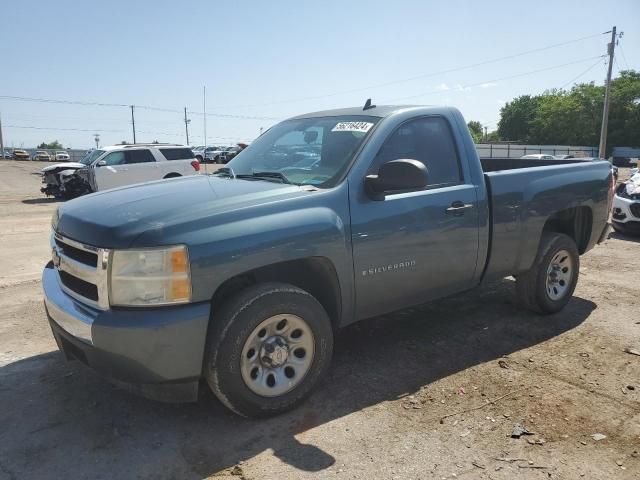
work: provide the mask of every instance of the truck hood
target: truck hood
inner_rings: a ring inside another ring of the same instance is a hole
[[[42,169],[41,171],[43,174],[50,171],[60,168],[69,169],[78,169],[86,167],[84,164],[76,162],[66,162],[64,163],[60,163],[48,166]]]
[[[59,208],[56,231],[62,235],[89,245],[106,248],[128,248],[139,236],[151,229],[158,230],[179,225],[203,221],[212,221],[217,215],[281,200],[308,195],[316,189],[257,180],[230,179],[204,175],[195,175],[114,189],[88,195],[67,202]]]

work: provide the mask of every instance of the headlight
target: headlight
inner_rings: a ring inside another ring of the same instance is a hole
[[[117,306],[147,306],[185,303],[191,301],[191,281],[188,254],[186,246],[174,246],[161,248],[113,251],[110,275],[110,304]]]

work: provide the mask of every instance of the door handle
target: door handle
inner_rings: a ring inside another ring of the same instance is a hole
[[[463,215],[465,210],[468,209],[473,208],[473,204],[465,204],[464,202],[460,201],[454,201],[449,208],[445,209],[447,214],[459,215]]]

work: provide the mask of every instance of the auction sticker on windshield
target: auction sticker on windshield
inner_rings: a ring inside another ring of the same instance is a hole
[[[369,131],[374,124],[369,122],[339,122],[333,127],[332,132],[360,132],[365,133]]]

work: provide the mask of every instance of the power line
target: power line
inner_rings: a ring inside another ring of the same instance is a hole
[[[90,132],[118,132],[122,134],[123,130],[115,130],[93,129],[81,129],[73,128],[51,127],[24,126],[18,125],[5,125],[5,128],[30,129],[42,130],[61,131],[67,131]]]
[[[234,108],[273,105],[325,98],[368,90],[435,76],[470,69],[543,51],[594,38],[610,32],[604,32],[574,39],[509,55],[449,69],[427,73],[363,87],[327,94],[304,97],[279,101],[248,105],[242,105],[219,107],[213,108]],[[107,107],[121,107],[130,108],[131,104],[86,101],[17,96],[0,95],[0,99],[41,103]],[[271,120],[276,121],[282,119],[274,117],[243,115],[220,113],[205,113],[209,117],[250,120]],[[146,110],[181,114],[183,109],[144,105],[133,105],[137,108]],[[194,111],[193,114],[203,115],[203,112]]]
[[[626,59],[623,48],[621,43],[617,46],[619,46],[620,52],[625,65],[627,70],[630,70],[629,64]]]
[[[90,102],[74,100],[68,100],[28,97],[18,96],[0,95],[0,99],[40,103],[75,105],[88,106],[111,107],[122,107],[131,108],[131,104],[106,103],[102,102]],[[206,113],[206,116],[222,118],[250,120],[279,120],[279,118],[262,116],[239,115],[219,113]],[[138,109],[171,113],[182,113],[182,110],[169,108],[134,104],[133,106]],[[198,114],[202,115],[202,112],[191,112]]]
[[[522,73],[479,82],[458,87],[461,89],[465,89],[488,84],[510,79],[517,78],[529,75],[547,71],[585,62],[596,58],[600,59],[604,57],[604,54],[596,57],[590,57],[575,61],[543,68],[541,69],[531,71]],[[388,102],[392,102],[425,96],[431,94],[447,92],[449,90],[444,90],[438,89],[414,95],[396,98],[388,100]]]
[[[345,90],[328,94],[310,96],[278,101],[254,104],[236,105],[218,106],[213,108],[240,108],[249,107],[266,106],[325,98],[368,90],[411,81],[469,69],[519,57],[551,49],[600,36],[611,32],[603,32],[551,45],[530,50],[471,64],[435,72],[426,73],[414,76],[372,85],[355,89]]]
[[[85,129],[73,128],[51,127],[46,127],[22,125],[4,125],[3,128],[30,129],[39,130],[62,131],[90,132],[94,133],[98,132],[103,133],[126,133],[126,130],[100,129]],[[147,131],[137,130],[137,133],[171,136],[182,136],[182,133],[175,133],[155,131]],[[211,136],[209,137],[223,140],[245,140],[249,137],[233,137]],[[196,135],[189,135],[196,138],[202,138],[202,136]]]
[[[592,65],[585,70],[577,76],[568,82],[563,85],[560,89],[564,89],[567,86],[574,83],[577,80],[583,76],[591,70],[597,65],[601,63],[601,58],[597,58],[599,59]]]
[[[91,102],[72,100],[47,99],[45,98],[28,97],[16,96],[0,95],[0,98],[8,100],[14,100],[31,102],[42,103],[51,103],[62,104],[77,105],[90,106],[113,107],[129,107],[129,105],[112,103]]]

